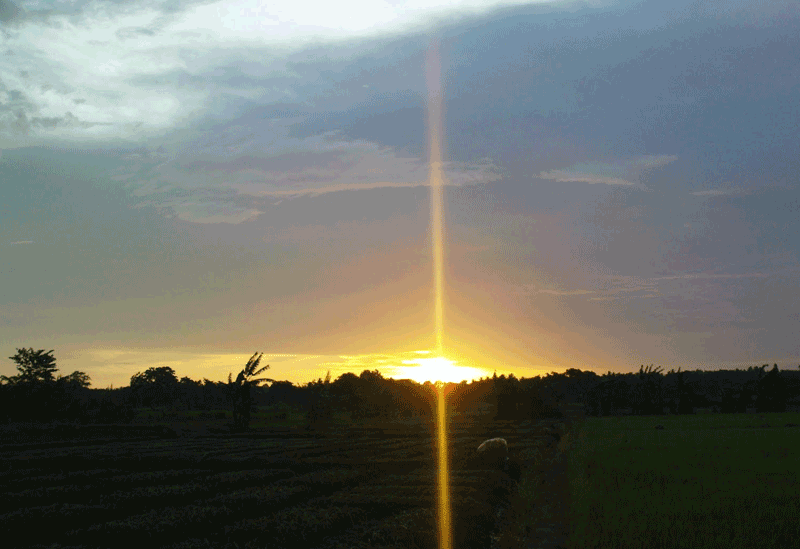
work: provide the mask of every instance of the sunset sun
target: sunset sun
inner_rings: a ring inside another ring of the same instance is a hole
[[[435,382],[439,381],[456,383],[466,380],[476,379],[487,374],[483,369],[458,365],[455,361],[443,356],[432,356],[401,361],[405,365],[398,368],[400,376],[422,383],[426,381]]]

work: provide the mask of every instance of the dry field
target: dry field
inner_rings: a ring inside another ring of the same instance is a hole
[[[20,540],[18,547],[111,547],[130,544],[154,547],[432,548],[437,546],[434,425],[411,422],[332,427],[322,434],[289,429],[279,432],[262,429],[242,435],[183,432],[183,436],[163,427],[108,426],[76,431],[69,427],[39,431],[21,429],[17,438],[6,435],[0,448],[0,526],[7,540]],[[450,423],[451,491],[455,548],[488,548],[496,536],[500,516],[517,486],[503,472],[474,469],[469,458],[483,439],[501,435],[508,440],[512,456],[529,465],[551,439],[543,433],[545,422],[479,422],[455,419]]]

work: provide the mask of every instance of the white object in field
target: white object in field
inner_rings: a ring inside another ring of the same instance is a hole
[[[480,444],[477,450],[478,455],[483,463],[487,465],[503,468],[508,460],[508,446],[507,441],[503,438],[493,438],[487,440]]]

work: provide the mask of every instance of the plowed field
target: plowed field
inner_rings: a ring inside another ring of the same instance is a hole
[[[45,432],[35,440],[5,440],[0,447],[0,528],[4,533],[4,546],[49,547],[109,547],[139,545],[149,547],[260,547],[325,548],[436,547],[436,451],[432,425],[407,423],[340,428],[323,433],[303,432],[256,432],[234,435],[176,435],[167,429],[130,429],[123,426],[86,429],[78,436],[71,430]],[[505,473],[474,468],[470,459],[479,443],[487,437],[502,436],[508,440],[511,454],[525,464],[548,440],[542,426],[530,422],[450,423],[451,490],[455,547],[489,547],[498,514],[516,485]]]

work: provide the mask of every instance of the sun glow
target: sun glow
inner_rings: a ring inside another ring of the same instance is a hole
[[[411,379],[419,383],[428,382],[451,382],[456,383],[466,380],[477,379],[488,374],[483,370],[478,368],[466,366],[460,366],[454,361],[442,356],[431,357],[402,360],[403,366],[396,369],[397,377]]]

